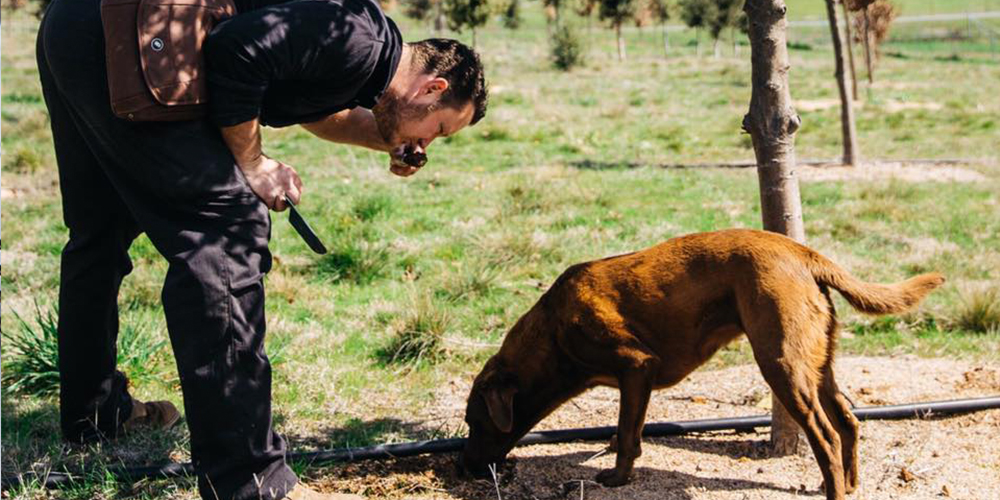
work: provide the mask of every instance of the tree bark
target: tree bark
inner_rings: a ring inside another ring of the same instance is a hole
[[[764,229],[786,235],[800,242],[805,241],[794,149],[794,138],[801,122],[793,107],[788,84],[789,65],[786,35],[786,7],[783,0],[746,0],[744,10],[748,17],[752,70],[752,92],[749,110],[743,121],[743,127],[751,136],[757,162],[763,224]],[[777,455],[797,454],[805,443],[798,426],[772,393],[772,423],[771,434],[772,452]]]
[[[863,12],[863,43],[865,52],[865,60],[869,85],[873,84],[874,80],[873,75],[873,59],[871,35],[870,27],[869,10],[867,7]]]
[[[851,82],[852,96],[854,101],[858,100],[857,86],[856,69],[853,54],[853,43],[851,29],[851,18],[845,0],[839,0],[845,20],[846,40],[846,45],[849,63]]]
[[[858,160],[858,153],[854,115],[851,97],[848,94],[845,66],[839,27],[837,21],[837,13],[834,4],[835,0],[826,0],[827,13],[830,24],[835,63],[835,72],[841,103],[841,111],[843,154],[843,162],[848,165],[857,166]]]

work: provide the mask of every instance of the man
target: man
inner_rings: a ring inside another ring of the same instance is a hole
[[[135,123],[114,117],[110,108],[99,0],[53,0],[40,26],[37,53],[43,93],[50,114],[66,223],[71,236],[62,253],[59,318],[61,428],[65,439],[79,443],[115,437],[122,431],[173,425],[181,416],[169,402],[142,403],[131,399],[124,375],[116,371],[117,295],[122,279],[132,270],[127,248],[142,231],[170,264],[161,296],[181,383],[200,493],[204,499],[330,499],[301,486],[285,461],[286,444],[271,426],[270,366],[264,350],[265,327],[263,277],[271,267],[269,209],[284,210],[286,197],[298,203],[304,186],[293,168],[262,153],[259,127],[299,124],[321,138],[390,152],[390,171],[405,177],[418,169],[399,161],[404,148],[421,154],[435,139],[480,121],[486,110],[486,91],[480,59],[471,49],[448,39],[404,44],[397,28],[373,0],[237,0],[237,15],[216,27],[204,45],[212,107],[209,120]]]

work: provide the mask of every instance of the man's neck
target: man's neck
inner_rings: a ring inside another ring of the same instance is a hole
[[[389,84],[388,88],[396,93],[396,95],[404,95],[408,89],[413,77],[413,71],[412,64],[414,52],[409,44],[404,43],[401,52],[397,68],[392,79]]]

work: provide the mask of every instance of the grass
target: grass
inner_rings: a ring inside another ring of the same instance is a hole
[[[626,29],[630,62],[617,63],[613,32],[568,16],[586,42],[585,64],[567,74],[551,68],[545,24],[536,4],[527,4],[525,27],[513,32],[490,26],[478,33],[492,91],[489,113],[483,123],[432,145],[429,165],[418,175],[403,180],[389,175],[384,155],[323,142],[295,127],[265,131],[265,150],[298,169],[307,188],[300,209],[332,253],[314,256],[280,214],[273,214],[271,249],[276,261],[267,278],[268,351],[275,363],[273,394],[276,426],[299,448],[461,435],[421,416],[431,410],[450,411],[462,401],[442,401],[442,389],[471,379],[507,331],[564,269],[574,263],[643,248],[687,232],[760,225],[757,178],[751,169],[659,169],[660,165],[748,161],[754,154],[739,124],[750,100],[748,48],[741,45],[738,58],[725,43],[722,58],[696,57],[692,32],[671,32],[672,53],[663,55],[659,29]],[[918,272],[941,271],[949,280],[914,315],[875,320],[854,313],[837,297],[846,337],[839,346],[842,354],[949,356],[995,364],[1000,360],[1000,339],[987,328],[991,301],[966,292],[1000,287],[1000,187],[996,143],[1000,111],[1000,65],[982,40],[921,39],[922,29],[936,36],[965,24],[899,25],[899,36],[885,47],[905,57],[882,57],[873,87],[861,80],[857,129],[863,158],[976,158],[967,168],[982,176],[977,182],[803,181],[801,191],[808,243],[867,281],[893,282]],[[20,331],[19,314],[38,333],[34,304],[46,315],[58,287],[59,254],[66,240],[48,124],[33,62],[34,16],[18,11],[4,13],[2,37],[3,221],[0,328],[6,334]],[[98,449],[66,451],[59,442],[55,399],[8,390],[14,381],[6,380],[2,394],[3,471],[20,472],[42,466],[144,464],[187,457],[185,431]],[[168,268],[144,236],[129,250],[136,269],[125,280],[120,297],[124,343],[133,327],[150,347],[168,342],[158,293]],[[795,28],[790,85],[796,102],[837,99],[827,31]],[[832,159],[840,154],[838,107],[799,108],[804,123],[795,141],[799,159]],[[62,498],[194,498],[192,482],[153,482],[136,486],[93,476],[80,489],[61,492]],[[139,399],[168,399],[181,406],[179,383],[167,348],[126,364],[148,370],[131,388]],[[716,355],[708,369],[752,360],[746,343],[736,343]],[[788,9],[793,19],[822,14],[822,2],[794,1]],[[5,376],[20,350],[4,338],[2,357]],[[433,35],[421,27],[399,20],[408,40]],[[42,498],[38,488],[27,488],[14,497]],[[951,3],[936,0],[925,12],[941,12]],[[940,105],[938,109],[900,108],[899,103]],[[147,348],[122,346],[125,356]],[[917,10],[924,3],[913,0],[903,8]]]

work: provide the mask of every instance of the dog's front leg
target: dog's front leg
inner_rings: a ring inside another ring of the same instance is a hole
[[[601,471],[595,479],[600,483],[609,487],[620,486],[626,484],[633,469],[634,462],[641,454],[641,437],[646,411],[651,394],[656,370],[659,364],[656,358],[650,357],[640,361],[638,365],[627,370],[619,376],[620,400],[620,410],[616,443],[617,453],[615,468]]]

